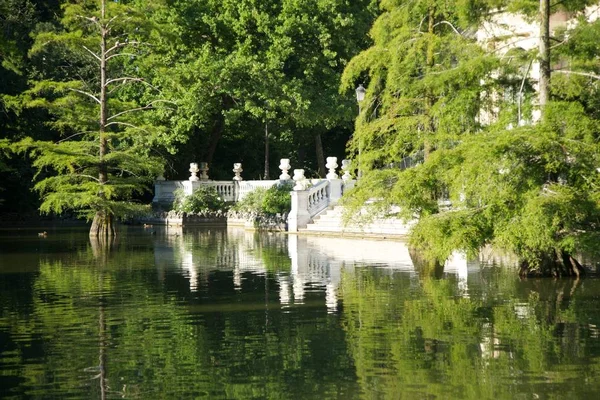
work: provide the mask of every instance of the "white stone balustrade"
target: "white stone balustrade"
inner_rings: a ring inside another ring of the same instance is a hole
[[[318,214],[339,200],[344,190],[354,182],[349,177],[350,164],[348,160],[342,160],[343,175],[341,180],[336,173],[337,163],[337,157],[327,157],[327,164],[328,172],[327,180],[319,179],[308,180],[304,175],[304,169],[295,169],[293,178],[295,185],[290,193],[292,205],[288,218],[288,230],[294,232],[305,227]],[[289,159],[281,159],[279,168],[283,171],[278,180],[258,181],[244,181],[241,176],[242,168],[242,163],[234,163],[233,171],[235,175],[231,181],[209,181],[207,172],[209,168],[207,163],[190,163],[190,179],[183,181],[168,181],[158,178],[155,182],[155,196],[152,202],[166,206],[173,203],[175,190],[182,189],[186,195],[190,195],[201,186],[214,187],[220,197],[227,202],[236,202],[241,200],[249,193],[258,188],[269,188],[284,181],[291,180],[288,172],[291,168]],[[199,178],[197,172],[201,173]]]
[[[313,217],[321,211],[328,207],[329,203],[328,198],[328,193],[329,181],[322,181],[317,184],[313,186],[308,189],[308,208],[309,214]]]

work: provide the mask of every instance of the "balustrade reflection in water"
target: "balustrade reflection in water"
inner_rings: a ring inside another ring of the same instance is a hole
[[[107,253],[89,244],[87,234],[53,232],[48,238],[0,236],[0,387],[3,398],[341,398],[592,398],[600,392],[600,317],[600,281],[593,279],[583,281],[519,280],[514,271],[480,264],[457,254],[447,262],[441,278],[432,276],[415,267],[407,248],[399,242],[256,233],[235,229],[209,228],[186,230],[154,228],[155,234],[131,227]]]

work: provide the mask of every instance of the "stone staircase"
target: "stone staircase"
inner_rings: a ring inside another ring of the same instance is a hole
[[[315,217],[312,222],[308,224],[306,228],[300,230],[303,232],[310,233],[326,233],[343,235],[362,236],[389,236],[402,237],[406,236],[409,230],[410,223],[406,223],[399,219],[393,218],[378,218],[367,224],[363,224],[351,223],[345,226],[342,222],[343,206],[335,206],[326,210]]]

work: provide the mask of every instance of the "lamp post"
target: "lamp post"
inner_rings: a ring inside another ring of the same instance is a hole
[[[363,85],[364,84],[359,84],[355,91],[359,110],[359,116],[360,118],[361,110],[361,104],[364,100],[366,92],[366,90]],[[359,142],[358,163],[358,178],[361,178],[362,174],[362,172],[360,168],[361,164],[360,160],[361,156],[362,148],[362,140],[363,139],[359,138]]]

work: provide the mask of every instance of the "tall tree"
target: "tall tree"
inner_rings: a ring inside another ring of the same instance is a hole
[[[265,124],[268,124],[272,166],[275,156],[291,157],[293,162],[301,161],[301,151],[310,154],[309,161],[314,165],[317,160],[313,156],[316,138],[321,134],[325,147],[329,144],[326,135],[335,130],[349,133],[354,113],[353,99],[341,96],[337,90],[340,75],[347,61],[368,43],[365,34],[376,12],[376,1],[364,0],[350,3],[342,0],[278,1],[176,1],[170,9],[176,45],[165,61],[174,67],[171,73],[160,78],[174,88],[173,96],[181,98],[182,118],[173,122],[173,129],[192,139],[180,150],[193,153],[198,160],[212,162],[211,169],[230,171],[230,164],[238,157],[246,157],[242,161],[248,165],[247,171],[263,169],[261,164],[264,159]]]
[[[360,166],[369,172],[359,185],[353,202],[355,207],[361,206],[368,197],[383,198],[377,205],[383,211],[393,204],[400,205],[406,218],[419,218],[411,236],[411,244],[441,262],[455,249],[476,254],[482,246],[490,244],[515,252],[519,256],[523,274],[579,275],[584,271],[574,255],[579,251],[597,252],[598,222],[600,218],[598,198],[599,177],[597,173],[599,122],[591,104],[597,104],[598,93],[591,81],[596,77],[599,63],[592,55],[598,41],[597,23],[587,24],[582,11],[578,25],[565,28],[556,41],[559,46],[553,51],[543,45],[529,55],[540,64],[540,70],[558,69],[570,66],[570,71],[562,71],[560,82],[543,71],[539,82],[531,81],[509,53],[500,63],[476,60],[476,64],[464,71],[469,62],[451,51],[454,47],[441,36],[434,39],[434,67],[427,70],[424,44],[406,58],[402,49],[421,41],[420,22],[393,16],[403,14],[403,9],[390,2],[391,9],[377,24],[400,23],[387,29],[389,41],[398,40],[398,46],[375,46],[351,62],[351,66],[362,64],[369,68],[371,81],[368,96],[371,108],[359,123],[356,136],[364,148]],[[403,80],[390,80],[385,63],[376,64],[370,54],[391,53],[389,58],[405,61],[407,74],[398,74]],[[379,169],[385,164],[402,160],[407,155],[414,157],[417,150],[426,148],[430,139],[432,152],[413,169]],[[461,25],[460,9],[447,9],[450,13],[434,21],[434,27],[452,24],[460,34],[469,26]],[[529,114],[541,106],[543,118],[534,124],[523,124],[521,117],[521,93]],[[508,4],[508,10],[538,13],[540,2],[514,2]],[[485,60],[490,60],[476,45],[463,43],[460,47],[463,56],[473,51]],[[482,112],[492,110],[498,116],[488,125],[480,125]],[[571,10],[581,9],[586,2],[561,2],[560,8]],[[445,70],[440,62],[445,54],[451,55],[452,62]],[[406,97],[406,89],[422,83],[421,89]],[[349,68],[346,83],[359,75]],[[533,91],[536,83],[548,89],[546,93]],[[413,13],[426,22],[430,13]],[[404,26],[412,27],[412,33],[402,36]],[[494,101],[491,107],[481,102],[486,98]],[[435,13],[441,12],[445,6],[437,5]],[[450,86],[452,76],[459,84]],[[548,22],[538,20],[541,27]]]
[[[157,96],[157,90],[136,74],[137,66],[149,52],[148,38],[154,27],[149,25],[143,13],[131,6],[117,2],[87,0],[63,3],[63,16],[58,27],[36,32],[30,53],[31,57],[49,61],[49,69],[18,99],[24,107],[44,107],[54,116],[46,125],[59,135],[53,140],[35,140],[27,138],[15,144],[17,150],[31,155],[41,178],[35,187],[42,195],[41,211],[60,213],[70,208],[93,220],[90,236],[109,236],[115,234],[115,218],[125,216],[140,209],[141,205],[130,201],[133,195],[144,190],[146,184],[162,170],[162,159],[151,150],[171,141],[165,128],[151,125],[142,111],[156,110],[164,104]]]

